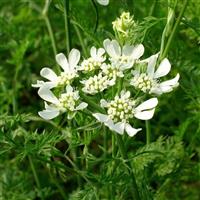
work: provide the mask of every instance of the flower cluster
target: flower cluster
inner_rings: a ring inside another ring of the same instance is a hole
[[[137,132],[141,130],[141,128],[136,129],[132,127],[129,123],[129,120],[133,118],[134,117],[143,120],[147,120],[152,118],[155,110],[155,108],[158,102],[157,98],[152,98],[146,101],[139,105],[136,104],[138,104],[136,100],[135,100],[130,97],[131,95],[129,91],[126,91],[122,90],[120,94],[115,96],[114,99],[109,102],[103,99],[101,101],[101,106],[107,108],[107,114],[97,113],[93,114],[94,117],[98,120],[103,123],[111,129],[120,134],[123,134],[125,130],[129,136],[134,136]]]
[[[56,57],[57,62],[61,67],[64,71],[57,75],[54,71],[49,68],[43,68],[40,73],[42,77],[46,78],[48,81],[45,82],[40,80],[36,83],[31,86],[39,88],[38,94],[45,102],[45,110],[39,112],[39,115],[43,118],[47,120],[53,119],[59,115],[59,114],[67,112],[69,120],[76,114],[76,111],[83,109],[87,107],[87,103],[80,101],[79,92],[75,90],[71,85],[74,79],[79,76],[78,73],[78,65],[80,58],[80,52],[73,48],[69,54],[68,60],[63,53],[57,54]],[[58,94],[57,98],[52,91],[50,90],[55,89]],[[49,102],[50,104],[46,103]]]
[[[67,118],[72,119],[76,113],[80,110],[87,108],[88,104],[83,101],[79,95],[80,91],[86,95],[90,95],[90,99],[94,98],[95,103],[90,105],[90,108],[95,105],[103,112],[95,112],[95,107],[91,110],[92,116],[111,130],[121,134],[127,133],[131,137],[141,130],[141,128],[134,128],[133,124],[136,119],[144,120],[148,120],[153,117],[158,101],[157,97],[162,94],[170,92],[179,85],[179,74],[170,80],[160,81],[171,71],[171,65],[167,57],[158,62],[159,53],[155,54],[144,60],[139,59],[144,55],[144,46],[141,44],[133,45],[120,43],[116,40],[105,39],[103,42],[103,48],[97,48],[93,46],[90,50],[90,56],[84,59],[80,62],[81,57],[80,52],[76,49],[72,49],[69,54],[68,59],[61,53],[56,56],[56,60],[63,70],[58,76],[52,69],[46,67],[42,69],[40,73],[42,77],[47,79],[47,81],[39,80],[32,86],[38,88],[38,94],[45,102],[45,109],[39,112],[40,116],[47,120],[53,119],[62,113],[67,113]],[[124,13],[117,21],[113,22],[114,30],[126,34],[134,22],[129,13]],[[100,100],[99,96],[106,97],[101,99]],[[95,95],[100,92],[102,95]],[[99,105],[96,104],[97,100]],[[105,3],[107,1],[101,1]],[[84,100],[88,102],[86,98]]]

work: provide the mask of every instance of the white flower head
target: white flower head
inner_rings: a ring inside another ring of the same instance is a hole
[[[110,79],[106,76],[101,73],[99,73],[99,74],[89,78],[89,79],[81,81],[82,84],[84,84],[84,86],[82,90],[83,90],[83,92],[90,94],[95,94],[101,92],[111,86],[115,84],[115,79]]]
[[[124,134],[125,130],[130,137],[134,136],[137,132],[141,130],[141,128],[136,129],[132,127],[129,123],[129,120],[134,117],[143,120],[148,120],[152,118],[154,114],[155,108],[158,103],[158,102],[157,98],[152,98],[144,102],[138,106],[136,106],[136,101],[130,97],[130,92],[121,91],[120,95],[115,96],[114,100],[107,102],[105,99],[101,100],[101,106],[107,108],[107,114],[97,113],[93,114],[94,117],[98,120],[103,123],[107,126],[112,130],[120,134]]]
[[[87,59],[83,60],[83,62],[82,62],[80,67],[79,70],[82,70],[86,72],[96,70],[94,69],[99,69],[99,68],[104,61],[105,61],[106,57],[104,56],[105,52],[106,51],[102,48],[96,49],[97,48],[93,46],[90,51],[90,55],[92,56]]]
[[[100,5],[107,6],[109,4],[109,0],[96,0]]]
[[[122,48],[116,40],[111,40],[108,39],[104,40],[103,44],[106,51],[110,57],[110,61],[116,65],[118,65],[122,68],[120,69],[128,69],[132,67],[133,67],[134,64],[136,60],[137,60],[143,55],[144,51],[144,46],[141,44],[135,46],[129,45],[124,45]]]
[[[55,72],[51,69],[46,67],[44,68],[40,71],[40,75],[48,80],[47,82],[41,81],[37,81],[37,83],[32,85],[34,87],[40,87],[44,85],[48,85],[51,89],[52,88],[62,85],[60,86],[65,86],[70,84],[73,80],[74,78],[78,76],[77,70],[77,66],[80,59],[80,52],[76,49],[72,49],[69,54],[68,59],[67,61],[67,59],[63,53],[60,53],[56,55],[56,60],[63,70],[59,76],[57,76]]]
[[[45,110],[39,112],[39,115],[43,118],[47,120],[48,120],[52,119],[56,117],[61,113],[67,112],[68,113],[68,117],[69,119],[73,117],[76,113],[76,111],[81,110],[87,107],[87,103],[83,102],[82,101],[79,105],[79,92],[77,91],[73,91],[73,89],[70,85],[66,86],[66,92],[61,94],[59,98],[58,98],[53,94],[49,88],[44,85],[45,86],[40,87],[40,88],[38,91],[39,96],[46,101],[45,104]],[[48,101],[50,104],[49,106],[47,103]]]
[[[114,63],[109,64],[103,63],[101,66],[102,73],[110,79],[114,79],[114,80],[118,77],[122,77],[124,76],[123,71],[124,70],[121,70],[120,66],[116,65],[112,64]]]
[[[160,95],[164,93],[170,92],[176,87],[179,85],[178,81],[181,75],[177,74],[175,78],[162,82],[161,83],[159,79],[169,73],[171,69],[171,65],[168,59],[167,58],[163,59],[157,69],[156,71],[155,69],[156,63],[158,56],[158,54],[156,54],[143,61],[140,62],[144,63],[148,63],[146,72],[141,72],[138,70],[133,72],[134,77],[131,81],[131,86],[132,84],[135,88],[140,90],[146,93]]]

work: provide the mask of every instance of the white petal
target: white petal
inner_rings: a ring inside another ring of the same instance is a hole
[[[131,55],[132,58],[135,59],[139,59],[144,53],[144,46],[142,44],[138,44],[140,45],[135,46]]]
[[[151,88],[151,89],[149,93],[152,94],[161,95],[163,93],[160,87],[155,87]]]
[[[58,104],[59,102],[59,101],[56,96],[52,93],[48,87],[42,86],[38,91],[38,95],[43,99],[48,102],[50,102],[54,104]]]
[[[130,95],[130,91],[127,91],[124,95],[125,98],[129,98],[131,94]]]
[[[160,84],[161,87],[166,86],[170,86],[174,87],[175,86],[176,87],[180,77],[179,73],[178,75],[177,73],[176,77],[170,80],[165,81],[161,83]]]
[[[107,115],[99,113],[95,113],[93,114],[92,114],[97,120],[104,123],[108,121],[109,119],[109,117]]]
[[[106,51],[102,48],[99,48],[97,51],[97,56],[99,57],[103,56],[103,55],[105,52]]]
[[[49,120],[54,118],[58,116],[59,114],[59,110],[57,109],[58,110],[54,109],[56,110],[45,110],[38,112],[39,116],[46,120]]]
[[[75,110],[81,110],[85,109],[88,105],[87,103],[83,102],[78,105],[80,106],[77,106]]]
[[[173,89],[173,87],[171,86],[161,86],[161,88],[160,86],[161,94],[164,93],[168,93],[172,91]]]
[[[124,134],[125,127],[125,123],[121,122],[117,122],[119,123],[113,124],[115,125],[111,127],[113,131],[114,131],[122,135],[123,134]]]
[[[117,41],[115,40],[109,41],[111,40],[107,39],[105,40],[104,40],[103,44],[105,49],[111,58],[112,57],[119,57],[121,54],[121,49]]]
[[[115,52],[116,56],[120,56],[121,54],[121,48],[119,44],[116,40],[112,40],[112,42],[111,43]]]
[[[69,71],[69,65],[67,59],[63,53],[60,53],[56,55],[56,59],[57,63],[61,66],[64,71],[67,72]]]
[[[134,114],[134,116],[138,119],[144,120],[148,120],[152,118],[154,114],[155,108],[147,111],[139,111]]]
[[[100,102],[101,107],[107,107],[108,103],[105,99],[101,99]]]
[[[137,61],[139,62],[137,63],[148,63],[151,58],[152,57],[156,57],[156,59],[157,59],[160,53],[159,51],[158,53],[151,56],[145,59]]]
[[[109,55],[110,56],[112,57],[112,51],[110,49],[111,40],[110,39],[106,39],[103,41],[103,45],[106,51]]]
[[[109,85],[111,86],[115,85],[116,79],[114,78],[109,81]]]
[[[151,77],[153,78],[154,73],[157,60],[158,56],[158,54],[154,54],[156,55],[153,55],[150,57],[148,59],[147,74]]]
[[[90,54],[92,58],[96,58],[97,54],[97,50],[96,47],[93,46],[90,50]]]
[[[76,67],[80,59],[80,51],[76,49],[72,49],[69,54],[69,68],[72,70]]]
[[[132,137],[135,135],[137,135],[135,134],[143,129],[140,128],[136,129],[131,126],[130,124],[126,123],[125,128],[126,131],[129,136]]]
[[[40,71],[40,75],[45,78],[51,81],[57,81],[57,77],[58,78],[54,71],[49,68],[44,68]]]
[[[171,69],[171,65],[168,59],[166,57],[160,64],[158,68],[154,74],[154,78],[159,78],[164,76],[168,74]]]
[[[100,5],[107,6],[109,4],[109,0],[97,0],[97,1]]]
[[[122,54],[126,56],[131,56],[131,55],[133,52],[135,48],[134,46],[130,45],[127,45],[123,46]]]
[[[134,109],[138,110],[136,111],[141,111],[155,108],[156,107],[158,103],[158,99],[156,98],[152,98],[142,103]]]
[[[71,85],[67,85],[66,88],[66,92],[69,93],[73,92],[73,87]]]

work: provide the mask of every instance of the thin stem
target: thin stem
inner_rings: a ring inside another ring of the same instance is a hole
[[[93,6],[95,11],[96,17],[96,21],[94,31],[95,33],[98,27],[99,21],[99,15],[97,6],[94,0],[91,0]]]
[[[107,129],[105,125],[103,125],[103,129],[104,139],[104,156],[105,160],[107,156],[108,144],[107,146],[108,142],[107,131]]]
[[[188,0],[185,0],[183,4],[183,6],[180,13],[174,26],[168,40],[165,48],[163,53],[160,58],[161,58],[161,60],[166,57],[166,56],[168,52],[173,38],[177,30],[178,26],[180,23],[182,17],[187,6],[188,2]]]
[[[69,17],[68,19],[69,13],[69,0],[64,0],[64,13],[65,27],[66,40],[66,44],[67,54],[69,54],[70,50],[70,44],[69,29]]]
[[[57,50],[54,36],[52,28],[48,15],[48,10],[51,2],[50,0],[46,0],[45,3],[44,7],[42,11],[42,15],[45,21],[49,34],[51,41],[54,54],[55,57],[57,53]]]
[[[88,55],[86,50],[87,49],[85,45],[84,41],[81,35],[79,28],[76,24],[73,24],[75,31],[79,40],[80,44],[82,48],[84,57],[88,57],[86,56]]]
[[[41,184],[40,184],[38,176],[36,172],[34,164],[31,157],[29,156],[28,155],[29,162],[33,173],[36,184],[40,192],[41,199],[44,200],[43,194],[41,190]]]
[[[132,189],[133,195],[133,199],[138,200],[140,200],[139,192],[138,189],[134,173],[133,172],[131,164],[128,160],[128,158],[125,148],[124,143],[121,136],[117,134],[116,137],[119,148],[121,154],[123,159],[127,161],[128,162],[126,162],[128,166],[127,169],[127,170],[130,175],[132,179],[132,183],[133,185]]]
[[[112,134],[112,157],[114,158],[116,154],[116,149],[115,146],[116,148],[115,142],[116,144],[115,136],[116,135]]]
[[[147,145],[150,144],[151,140],[151,132],[150,121],[145,121],[146,129],[146,143]]]
[[[154,13],[158,0],[154,0],[153,4],[150,9],[149,16],[153,16],[154,14]]]
[[[51,41],[52,46],[54,54],[55,57],[57,53],[57,50],[54,36],[51,24],[48,16],[47,15],[46,13],[44,16],[44,19],[48,30]]]

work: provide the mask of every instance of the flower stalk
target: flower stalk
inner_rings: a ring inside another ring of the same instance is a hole
[[[149,145],[151,141],[151,130],[150,121],[146,120],[148,121],[145,121],[146,131],[146,144]]]
[[[28,158],[30,165],[31,169],[33,173],[34,178],[37,186],[39,190],[41,199],[44,200],[44,197],[41,189],[41,185],[37,174],[35,168],[34,164],[31,157],[29,155]]]
[[[132,189],[133,195],[133,199],[137,200],[141,200],[140,199],[138,188],[135,177],[134,173],[132,169],[131,163],[128,161],[128,157],[126,152],[123,140],[121,136],[117,134],[116,137],[117,142],[119,147],[119,150],[123,159],[126,160],[126,164],[128,165],[127,170],[132,179],[132,183],[133,187]]]
[[[48,15],[48,10],[50,3],[50,2],[51,1],[47,0],[45,1],[45,5],[42,12],[42,15],[45,21],[49,34],[51,41],[54,54],[55,57],[57,53],[57,49],[55,39],[52,28]]]
[[[174,36],[181,21],[183,15],[186,9],[188,2],[188,0],[184,0],[183,6],[178,17],[176,22],[175,23],[171,33],[165,47],[163,52],[161,52],[160,59],[161,60],[167,56],[168,52]]]
[[[68,19],[69,13],[69,0],[64,0],[64,13],[65,27],[66,40],[66,44],[67,54],[69,54],[70,50],[70,44],[69,29],[69,17]]]

